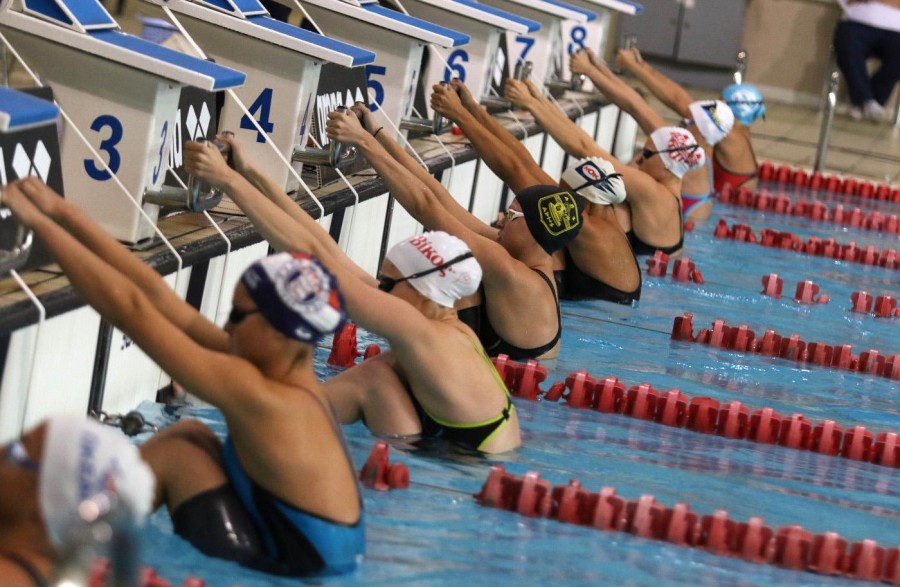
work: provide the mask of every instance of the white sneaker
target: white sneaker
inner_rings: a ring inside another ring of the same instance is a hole
[[[848,109],[848,114],[852,120],[856,121],[861,121],[863,118],[863,111],[861,107],[853,105]]]
[[[875,121],[881,121],[885,120],[886,111],[876,100],[868,100],[863,107],[863,113],[867,119]]]

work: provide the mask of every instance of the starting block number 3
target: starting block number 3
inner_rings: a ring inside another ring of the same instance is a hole
[[[101,140],[97,150],[107,155],[107,169],[98,167],[97,162],[91,159],[84,159],[84,168],[89,177],[97,181],[106,181],[110,179],[112,174],[117,174],[123,160],[121,154],[117,147],[121,142],[124,136],[124,129],[120,120],[112,115],[107,114],[96,117],[89,128],[101,135],[109,135]],[[157,161],[153,169],[152,181],[155,185],[163,168],[163,157],[168,135],[168,121],[166,121],[161,130]]]

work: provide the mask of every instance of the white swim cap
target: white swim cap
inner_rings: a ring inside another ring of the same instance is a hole
[[[39,477],[39,501],[48,536],[56,547],[62,547],[70,533],[80,522],[78,508],[81,502],[105,490],[113,492],[128,510],[137,524],[142,524],[151,510],[155,485],[155,477],[147,464],[142,460],[138,449],[118,430],[100,424],[83,416],[59,416],[48,420]]]
[[[705,152],[698,144],[692,133],[684,128],[669,126],[656,129],[650,136],[653,143],[666,168],[677,177],[681,178],[687,172],[700,167],[705,163]]]
[[[476,292],[481,281],[482,271],[478,261],[471,257],[449,264],[456,259],[465,255],[471,255],[470,249],[461,239],[441,231],[430,231],[400,242],[393,246],[386,256],[406,278],[419,273],[429,272],[425,275],[409,279],[408,283],[423,295],[441,306],[452,307],[457,300]]]
[[[622,203],[626,197],[624,182],[620,174],[615,172],[612,163],[600,157],[588,157],[576,161],[563,172],[561,178],[575,193],[596,204],[603,205]]]
[[[689,106],[693,121],[705,139],[710,145],[714,145],[723,139],[731,130],[734,124],[734,114],[727,104],[718,100],[693,101]]]

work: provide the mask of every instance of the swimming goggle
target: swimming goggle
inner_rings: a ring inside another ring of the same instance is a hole
[[[37,471],[40,469],[40,463],[31,459],[28,455],[22,442],[19,438],[18,440],[12,441],[9,445],[4,459],[6,463],[12,464],[28,470]]]
[[[657,151],[653,151],[647,148],[646,147],[642,149],[641,154],[642,158],[646,160],[657,154],[664,153],[676,152],[685,151],[689,151],[692,153],[699,148],[699,144],[693,144],[695,145],[690,145],[678,147]]]
[[[467,252],[439,265],[420,272],[415,273],[411,275],[399,278],[394,278],[383,276],[378,276],[378,289],[388,294],[398,283],[422,277],[442,270],[469,258],[473,257],[473,252]]]
[[[229,322],[234,325],[238,324],[244,320],[249,315],[261,312],[262,311],[258,308],[251,310],[243,310],[233,306],[229,314],[228,321]]]
[[[525,215],[523,212],[509,208],[505,211],[506,222],[507,224],[519,218],[523,218]]]

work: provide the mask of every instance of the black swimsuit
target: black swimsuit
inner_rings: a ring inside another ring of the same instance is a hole
[[[5,553],[1,556],[4,556],[21,568],[31,579],[36,587],[49,587],[49,582],[27,561],[17,555],[8,553]]]
[[[561,319],[558,299],[552,283],[543,272],[532,268],[547,284],[550,288],[556,305],[558,326],[556,335],[548,342],[538,347],[527,349],[515,346],[502,338],[494,329],[488,316],[484,290],[482,286],[482,301],[480,305],[467,308],[458,312],[459,319],[475,332],[488,355],[495,356],[502,354],[508,355],[510,359],[515,360],[531,359],[539,357],[554,347],[561,337]]]
[[[641,295],[641,279],[636,290],[626,292],[609,285],[587,274],[579,268],[566,247],[564,251],[565,259],[565,269],[554,272],[560,297],[567,300],[583,300],[596,299],[623,304],[631,304],[639,300]],[[639,279],[641,274],[640,267],[632,250],[632,256],[638,271]]]
[[[684,230],[682,206],[681,201],[678,197],[673,195],[678,203],[678,213],[680,232],[680,238],[676,244],[666,247],[661,247],[650,245],[646,243],[637,237],[633,230],[628,231],[626,235],[636,255],[653,255],[657,250],[667,254],[671,254],[676,252],[683,248],[684,238]]]

